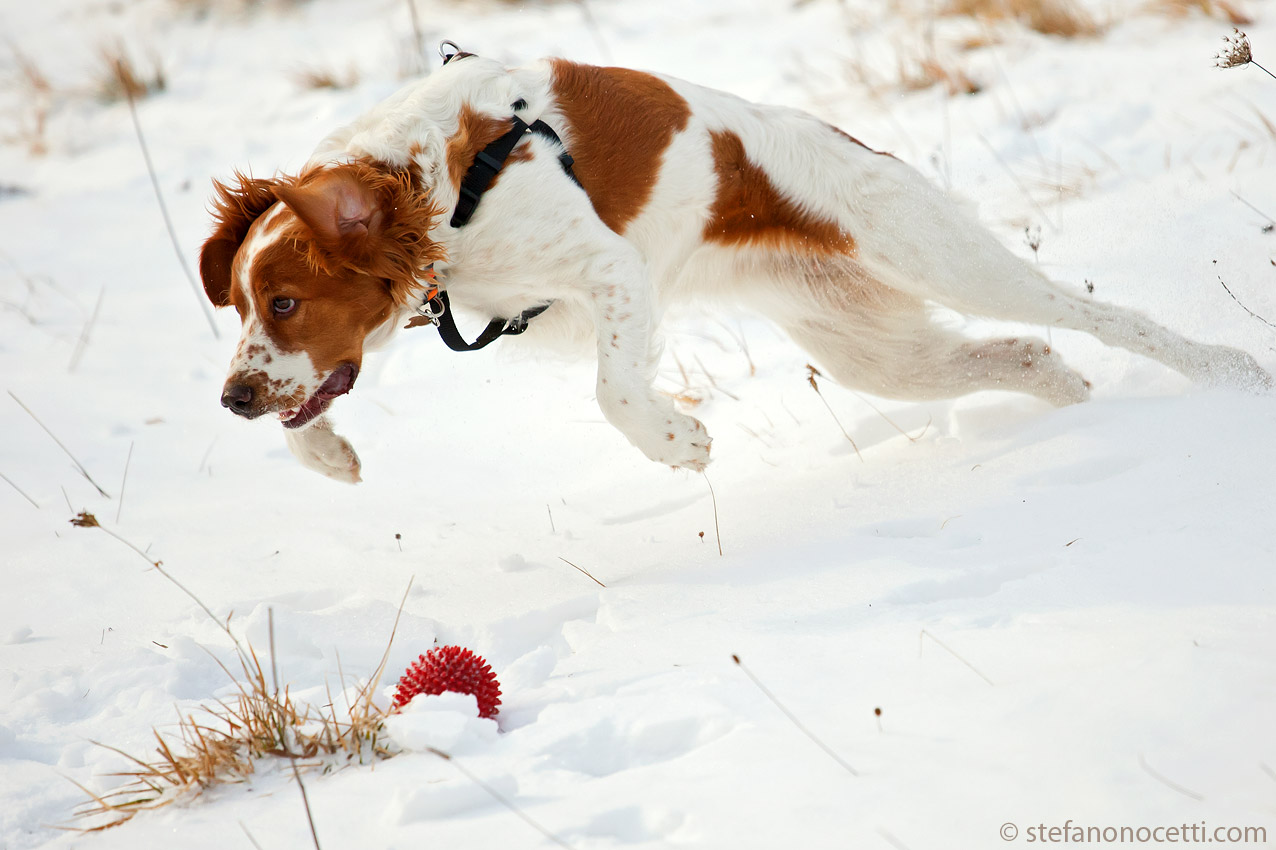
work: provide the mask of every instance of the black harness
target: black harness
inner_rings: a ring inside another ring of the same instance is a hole
[[[529,133],[535,133],[562,147],[561,139],[549,125],[539,119],[528,125],[515,113],[511,117],[512,128],[477,154],[460,185],[458,201],[450,221],[451,227],[460,228],[470,221],[484,192],[490,187],[515,147]],[[418,312],[427,322],[436,326],[443,341],[451,350],[460,352],[473,351],[483,348],[505,335],[518,335],[527,330],[530,321],[551,307],[552,301],[526,310],[512,318],[494,318],[473,342],[466,342],[456,325],[446,291],[434,285],[427,293],[424,303],[418,308]],[[462,52],[449,40],[439,46],[444,64],[473,54]],[[565,150],[557,157],[565,172],[579,187],[580,183],[572,169],[574,160]],[[511,105],[514,113],[527,107],[526,101],[520,99]],[[449,45],[454,52],[445,52]],[[414,319],[410,326],[420,323]]]

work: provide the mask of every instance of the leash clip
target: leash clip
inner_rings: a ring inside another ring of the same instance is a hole
[[[444,65],[448,64],[452,60],[456,58],[460,55],[466,55],[456,43],[450,40],[442,40],[438,47],[438,51]]]
[[[438,286],[431,286],[426,293],[422,303],[415,308],[415,312],[431,324],[437,326],[447,310],[440,297]]]

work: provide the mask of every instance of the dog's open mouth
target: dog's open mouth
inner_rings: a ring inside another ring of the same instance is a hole
[[[290,408],[277,413],[284,428],[293,429],[302,427],[326,411],[334,399],[350,391],[353,387],[358,374],[358,369],[354,364],[346,363],[334,370],[310,398],[298,408]]]

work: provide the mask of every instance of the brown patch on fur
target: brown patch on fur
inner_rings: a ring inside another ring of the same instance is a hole
[[[567,122],[561,129],[567,147],[575,161],[574,170],[603,224],[621,234],[647,203],[657,179],[663,156],[675,134],[686,128],[691,113],[688,103],[662,80],[649,74],[625,69],[588,66],[557,59],[552,61],[554,93],[557,107]]]
[[[751,245],[799,251],[808,255],[855,254],[855,239],[842,231],[837,223],[803,210],[774,186],[765,171],[749,159],[740,136],[728,131],[710,132],[715,172],[718,180],[717,194],[704,233],[705,240],[734,246]]]
[[[233,260],[254,222],[261,215],[278,201],[274,191],[279,182],[277,179],[255,179],[236,171],[231,184],[213,180],[215,196],[211,206],[216,229],[202,247],[200,257],[200,273],[207,296],[216,307],[224,307],[230,303],[231,276]]]
[[[310,357],[317,373],[325,376],[346,362],[360,366],[364,341],[371,332],[391,318],[397,308],[392,292],[378,276],[341,268],[334,273],[312,262],[310,243],[295,237],[295,222],[293,235],[277,239],[264,247],[254,258],[250,270],[252,311],[259,319],[267,336],[283,352],[305,351]],[[297,299],[295,311],[285,316],[274,316],[272,302],[280,297]],[[235,286],[230,297],[242,314],[248,314],[248,305],[239,303],[244,296],[243,287]]]
[[[235,305],[242,318],[257,317],[262,331],[281,352],[307,352],[320,379],[346,363],[360,365],[365,339],[417,293],[427,266],[445,256],[441,246],[426,238],[432,222],[440,212],[418,188],[411,172],[368,160],[310,169],[297,176],[255,181],[236,174],[237,184],[216,183],[215,232],[205,245],[200,262],[206,289],[214,303]],[[259,371],[237,377],[254,388],[256,405],[265,412],[301,403],[305,399],[283,399],[270,386],[272,375]],[[275,299],[296,299],[296,308],[287,315],[276,315],[272,307]],[[255,245],[251,264],[234,261],[245,241]],[[283,209],[266,223],[264,213],[282,203]],[[355,222],[343,217],[353,208],[363,215]]]
[[[331,275],[356,274],[382,279],[396,303],[406,304],[420,287],[418,280],[431,263],[445,258],[444,248],[426,237],[434,218],[442,213],[419,188],[411,172],[370,161],[358,161],[334,166],[310,168],[299,175],[265,179],[248,178],[236,171],[234,182],[213,181],[216,194],[212,208],[216,228],[201,250],[201,274],[208,297],[217,306],[227,306],[233,295],[233,260],[255,222],[285,195],[314,189],[315,183],[336,178],[356,184],[376,208],[376,224],[364,232],[335,239],[323,239],[293,215],[279,220],[287,238],[305,246],[305,260],[312,270],[322,270]]]
[[[400,305],[408,304],[421,287],[420,280],[433,263],[447,258],[441,245],[430,240],[427,235],[434,221],[442,212],[425,193],[420,191],[411,171],[366,161],[355,161],[334,166],[309,169],[290,182],[290,188],[305,189],[310,182],[334,173],[353,179],[372,199],[380,215],[375,225],[363,234],[345,236],[337,240],[324,240],[303,224],[291,237],[307,245],[307,256],[312,267],[339,276],[344,273],[379,278],[388,286],[393,300]]]
[[[478,153],[512,129],[509,117],[498,117],[479,113],[468,104],[462,104],[458,118],[458,130],[447,142],[445,156],[448,173],[454,189],[459,189],[464,176],[475,160]],[[530,158],[530,154],[525,148],[520,156],[517,150],[512,152],[506,163]]]

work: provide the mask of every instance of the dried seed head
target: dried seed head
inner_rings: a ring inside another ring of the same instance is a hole
[[[1247,65],[1252,62],[1252,56],[1251,47],[1246,34],[1237,28],[1233,28],[1233,34],[1223,39],[1225,46],[1215,57],[1215,66],[1221,68],[1229,68]]]

